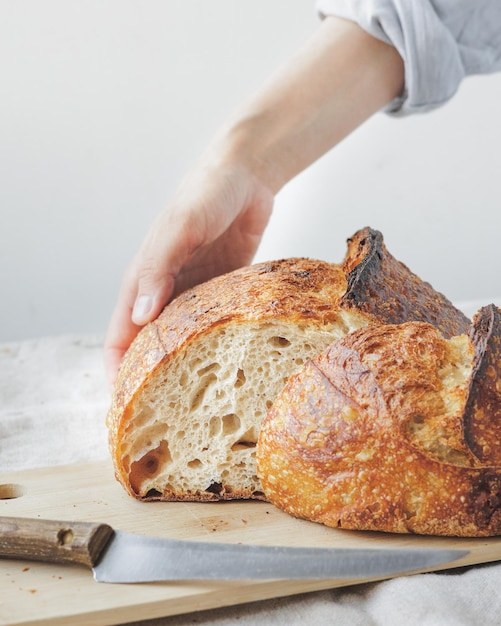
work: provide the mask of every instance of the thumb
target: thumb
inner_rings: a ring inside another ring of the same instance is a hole
[[[175,280],[172,274],[166,272],[159,269],[154,269],[147,265],[140,268],[138,273],[137,294],[133,305],[132,314],[132,322],[139,326],[143,326],[157,317],[173,293]]]
[[[132,306],[132,320],[135,325],[142,326],[156,318],[174,294],[178,275],[184,265],[205,241],[206,225],[205,206],[193,201],[189,203],[184,199],[170,204],[158,215],[139,251],[134,264],[136,289],[134,302]]]
[[[144,325],[151,320],[155,310],[157,308],[155,298],[148,294],[140,294],[136,299],[133,307],[132,318],[133,323],[140,326]]]
[[[134,265],[135,298],[132,307],[132,322],[138,326],[143,326],[157,317],[174,293],[177,274],[190,253],[191,244],[186,234],[189,230],[182,219],[174,219],[172,209],[165,209],[154,222],[136,258]]]

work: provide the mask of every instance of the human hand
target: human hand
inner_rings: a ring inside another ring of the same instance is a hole
[[[182,183],[172,201],[158,216],[138,252],[125,272],[116,306],[109,325],[104,348],[105,367],[110,384],[114,382],[121,358],[142,326],[156,317],[171,298],[188,288],[218,275],[250,263],[256,251],[272,210],[274,193],[254,175],[246,166],[225,161],[211,153],[206,155]]]
[[[391,46],[370,36],[356,24],[339,18],[330,17],[326,19],[297,55],[274,75],[224,126],[205,155],[182,183],[173,200],[158,217],[135,258],[126,271],[105,342],[105,365],[110,382],[114,381],[120,360],[141,327],[157,316],[170,298],[187,288],[217,275],[250,263],[256,251],[272,210],[274,195],[290,180],[345,137],[385,104],[401,93],[404,81],[404,64],[397,51]]]

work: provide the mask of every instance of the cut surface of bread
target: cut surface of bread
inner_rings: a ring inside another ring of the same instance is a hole
[[[345,275],[339,266],[303,259],[289,259],[267,264],[259,264],[210,281],[181,295],[167,307],[157,321],[144,329],[127,355],[120,372],[113,405],[108,417],[112,449],[118,477],[131,494],[144,499],[190,500],[209,500],[264,497],[255,467],[255,447],[263,417],[289,376],[335,339],[369,322],[371,317],[346,313],[331,305],[339,301],[346,288]]]
[[[365,327],[335,342],[292,377],[278,397],[263,422],[257,449],[258,470],[266,496],[272,503],[293,515],[338,528],[454,536],[485,536],[501,534],[501,447],[499,443],[501,424],[501,311],[490,305],[477,314],[469,333],[446,340],[429,324],[416,322],[394,325]]]
[[[182,353],[173,357],[166,372],[153,376],[143,391],[141,404],[131,406],[131,417],[136,435],[124,452],[131,461],[128,479],[135,493],[152,496],[161,490],[162,498],[198,499],[263,497],[255,469],[255,449],[262,419],[290,375],[296,372],[308,358],[312,358],[336,336],[342,336],[346,328],[341,321],[322,324],[312,322],[292,323],[271,320],[267,322],[244,321],[239,324],[220,324],[209,335],[194,339]],[[158,420],[164,414],[168,419]]]
[[[350,240],[348,252],[342,265],[307,259],[289,259],[253,265],[213,279],[180,295],[166,307],[157,320],[143,328],[125,356],[121,366],[107,420],[111,451],[117,478],[128,492],[137,499],[184,500],[215,500],[245,498],[265,499],[256,470],[256,445],[263,418],[289,377],[334,341],[366,325],[418,319],[434,324],[446,337],[466,330],[470,323],[445,297],[435,291],[389,254],[378,231],[367,228],[356,233]]]

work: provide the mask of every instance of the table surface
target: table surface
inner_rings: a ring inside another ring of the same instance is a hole
[[[108,459],[107,436],[104,421],[109,404],[109,395],[102,364],[102,337],[65,335],[0,344],[0,472]],[[237,624],[244,626],[263,624],[330,624],[355,626],[359,624],[410,625],[499,625],[501,612],[501,564],[494,563],[438,573],[414,575],[381,582],[320,591],[226,608],[164,618],[147,622],[159,626],[186,626],[190,624]],[[483,304],[492,302],[501,305],[501,297],[483,302],[460,303],[466,314],[471,315]],[[1,608],[2,602],[0,597],[0,624],[4,624]]]

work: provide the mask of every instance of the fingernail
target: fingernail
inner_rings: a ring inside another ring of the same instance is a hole
[[[135,324],[142,325],[149,321],[148,315],[152,308],[153,300],[150,296],[146,295],[142,295],[137,298],[135,302],[132,314],[132,320]]]

